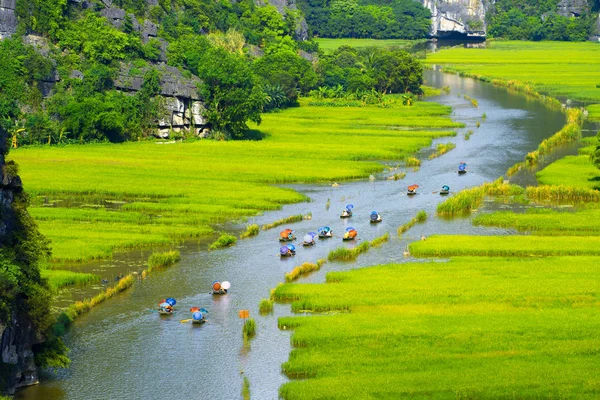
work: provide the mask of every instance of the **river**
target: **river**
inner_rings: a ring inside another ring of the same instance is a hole
[[[312,248],[299,248],[294,259],[279,259],[278,228],[241,241],[235,247],[211,252],[196,249],[183,252],[181,262],[169,269],[152,273],[147,279],[77,319],[65,337],[72,361],[72,368],[48,375],[42,384],[19,391],[15,399],[201,399],[240,399],[243,376],[249,377],[252,399],[277,399],[279,386],[288,379],[281,373],[281,364],[287,360],[290,350],[290,332],[277,330],[277,317],[290,314],[290,305],[276,305],[273,314],[265,317],[258,315],[258,304],[283,278],[284,273],[305,261],[314,262],[338,246],[354,246],[337,238],[321,240]],[[408,243],[424,235],[457,233],[474,234],[509,234],[509,231],[471,226],[469,217],[450,220],[434,217],[436,205],[443,199],[436,192],[447,183],[453,192],[496,179],[564,125],[564,116],[527,97],[479,81],[433,71],[426,71],[426,84],[436,87],[449,86],[450,94],[428,99],[454,107],[452,118],[467,125],[456,137],[438,139],[435,143],[452,141],[458,146],[446,155],[427,161],[430,150],[423,150],[421,168],[417,171],[408,170],[403,181],[386,180],[384,175],[368,180],[345,182],[335,189],[329,185],[293,185],[295,189],[309,195],[311,202],[286,206],[280,211],[269,212],[252,220],[260,225],[294,214],[312,212],[312,218],[292,225],[299,236],[328,224],[336,234],[341,234],[346,226],[354,226],[362,240],[371,240],[389,231],[391,241],[368,252],[352,263],[328,263],[319,271],[298,282],[323,282],[326,272],[392,262],[405,262],[402,251]],[[257,334],[248,347],[244,347],[238,313],[242,309],[248,309],[257,322]],[[159,299],[172,296],[178,300],[179,314],[165,319],[150,311]],[[185,310],[193,305],[209,309],[208,322],[200,327],[179,322],[190,315]],[[418,224],[399,239],[396,234],[397,228],[410,220],[420,210],[425,210],[430,216],[425,224]],[[229,280],[233,285],[227,296],[213,296],[208,293],[213,280]],[[341,220],[338,215],[347,202],[354,205],[354,216],[349,220]],[[517,183],[532,182],[532,171],[524,171],[513,178]],[[368,215],[375,209],[383,216],[383,223],[369,225]],[[455,173],[460,160],[469,163],[469,173],[460,176]],[[404,195],[409,184],[420,184],[419,194],[411,197]],[[465,99],[464,94],[477,99],[478,109]],[[504,207],[500,204],[485,203],[487,208]],[[474,131],[469,140],[464,140],[464,132]],[[574,147],[567,147],[565,152],[574,152]]]

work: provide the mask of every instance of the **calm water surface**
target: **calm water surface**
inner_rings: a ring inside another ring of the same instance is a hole
[[[281,364],[287,360],[290,349],[290,332],[277,330],[277,317],[290,314],[289,305],[276,305],[273,316],[258,316],[258,302],[283,280],[283,275],[304,261],[314,262],[336,247],[357,245],[343,242],[339,237],[320,241],[313,248],[299,248],[295,258],[282,260],[278,256],[278,228],[240,242],[232,248],[213,252],[186,249],[181,262],[168,270],[155,272],[149,278],[78,319],[65,337],[66,344],[71,350],[72,368],[51,375],[41,385],[18,392],[17,399],[201,399],[240,399],[243,376],[249,377],[252,399],[277,399],[279,386],[287,380],[281,373]],[[435,217],[435,208],[441,197],[436,192],[447,183],[453,192],[496,179],[528,152],[534,150],[540,142],[560,129],[564,123],[563,115],[525,97],[485,83],[452,75],[426,71],[427,85],[438,87],[450,86],[450,94],[430,99],[453,107],[452,118],[467,125],[455,138],[442,138],[436,142],[455,142],[457,147],[442,157],[427,161],[415,172],[408,170],[405,180],[391,181],[380,175],[375,181],[344,182],[337,189],[327,185],[298,185],[294,188],[309,195],[311,202],[287,206],[281,211],[270,212],[253,220],[260,225],[293,214],[312,212],[313,219],[292,225],[299,237],[324,225],[331,225],[335,234],[341,234],[346,226],[354,226],[362,240],[369,240],[390,232],[390,242],[361,256],[356,263],[331,263],[299,282],[323,282],[325,272],[391,262],[405,262],[402,251],[410,241],[432,234],[509,234],[506,230],[472,227],[468,218],[449,221]],[[244,348],[238,314],[239,309],[248,309],[258,324],[257,335],[248,348]],[[158,300],[170,296],[178,300],[179,314],[162,319],[150,310]],[[186,311],[191,305],[209,309],[209,322],[198,327],[179,322],[190,316]],[[417,225],[401,239],[396,238],[396,229],[411,219],[420,210],[426,210],[430,216],[426,223]],[[227,296],[212,296],[207,292],[213,280],[230,280],[232,288]],[[355,206],[353,219],[341,220],[338,214],[348,202]],[[367,221],[372,209],[383,215],[383,223],[372,226]],[[525,170],[514,178],[517,182],[532,182],[533,172]],[[455,172],[460,160],[468,163],[470,172],[460,177]],[[420,184],[419,195],[411,197],[405,195],[407,185]],[[477,99],[480,107],[474,108],[464,95]],[[464,140],[464,132],[474,130],[469,141]],[[504,207],[488,203],[486,207]],[[481,123],[484,112],[487,118]]]

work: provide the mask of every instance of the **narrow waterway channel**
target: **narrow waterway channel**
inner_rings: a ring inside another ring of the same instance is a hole
[[[279,260],[278,229],[273,229],[222,251],[186,251],[180,263],[169,269],[153,273],[149,278],[79,318],[64,338],[71,351],[72,368],[49,376],[42,384],[19,392],[16,399],[191,399],[196,398],[233,399],[240,397],[243,376],[249,377],[252,399],[277,399],[279,386],[287,380],[281,373],[281,364],[287,360],[290,350],[290,332],[277,330],[277,317],[290,314],[289,305],[276,305],[272,316],[258,316],[258,304],[283,278],[284,273],[305,261],[314,262],[336,247],[357,245],[342,242],[340,236],[320,241],[312,248],[299,248],[295,258]],[[361,256],[355,263],[327,263],[320,271],[300,280],[300,282],[323,282],[325,273],[334,270],[346,270],[369,265],[410,260],[403,257],[402,252],[407,243],[425,235],[452,233],[481,234],[508,234],[503,230],[472,227],[468,218],[449,221],[435,217],[435,207],[443,199],[437,192],[445,183],[455,192],[497,178],[564,125],[564,115],[524,96],[474,80],[426,70],[426,84],[436,87],[450,87],[450,94],[430,99],[453,107],[453,119],[467,124],[455,138],[442,138],[436,142],[454,142],[458,147],[441,157],[429,161],[424,150],[422,167],[417,171],[408,170],[405,179],[397,181],[387,180],[382,175],[373,181],[344,182],[334,189],[331,185],[294,185],[295,189],[309,195],[311,202],[286,206],[281,211],[269,212],[253,221],[262,224],[295,214],[312,212],[312,219],[291,225],[299,236],[327,224],[339,235],[350,225],[357,229],[362,240],[371,240],[389,231],[390,242]],[[244,348],[238,312],[247,308],[258,323],[257,336]],[[164,320],[151,310],[158,300],[169,296],[178,299],[179,314]],[[187,310],[191,305],[209,309],[208,323],[197,327],[179,322],[189,316]],[[426,210],[430,217],[426,223],[416,225],[400,240],[396,234],[397,228],[411,219],[420,210]],[[233,286],[227,296],[212,296],[208,292],[213,280],[229,280]],[[354,204],[354,216],[349,220],[340,220],[339,214],[344,204]],[[367,221],[371,210],[377,210],[383,217],[383,222],[374,226]],[[405,196],[407,186],[416,182],[420,187],[418,196]],[[461,176],[456,174],[459,161],[468,162],[470,172]],[[478,107],[474,107],[465,95],[477,99]],[[463,138],[468,130],[474,131],[469,140]],[[526,175],[514,179],[527,181]]]

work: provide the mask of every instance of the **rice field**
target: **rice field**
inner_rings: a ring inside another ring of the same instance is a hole
[[[327,182],[366,177],[385,168],[381,160],[405,160],[421,148],[430,146],[434,138],[455,135],[453,129],[460,126],[449,118],[450,108],[433,103],[417,102],[411,107],[380,108],[375,106],[338,108],[309,106],[305,105],[282,112],[264,115],[262,125],[253,127],[264,140],[219,142],[205,140],[180,143],[139,142],[135,143],[71,145],[60,147],[23,147],[10,152],[10,157],[19,163],[26,191],[33,197],[33,205],[30,209],[44,234],[52,240],[54,261],[80,261],[109,257],[115,251],[134,247],[164,245],[188,239],[214,235],[213,226],[227,221],[243,219],[291,203],[305,201],[305,197],[292,190],[274,185],[296,182]]]
[[[591,163],[588,155],[581,155],[577,156],[567,156],[552,163],[540,171],[536,173],[537,180],[540,184],[572,187],[588,189],[595,189],[600,188],[600,170]]]
[[[591,255],[600,255],[600,236],[584,236],[580,237],[568,236],[554,236],[550,237],[517,235],[505,236],[480,236],[458,235],[434,235],[427,238],[427,240],[414,242],[409,245],[410,254],[417,257],[442,257],[465,256],[510,257],[533,257]]]
[[[64,270],[46,269],[41,269],[41,274],[42,278],[47,279],[50,287],[56,290],[64,287],[97,282],[101,279],[99,275],[88,273],[82,273]]]
[[[600,301],[600,257],[508,258],[489,258],[467,257],[444,262],[393,264],[327,274],[327,284],[286,284],[277,288],[275,296],[278,301],[292,301],[294,311],[309,310],[328,314],[279,318],[280,329],[293,329],[292,342],[294,349],[282,370],[293,380],[280,387],[280,396],[286,400],[367,398],[389,398],[446,399],[451,398],[554,398],[590,399],[600,397],[598,352],[600,348],[600,319],[597,314]]]
[[[316,38],[315,40],[319,45],[319,49],[327,53],[335,51],[338,48],[342,46],[350,46],[356,48],[374,47],[393,48],[401,48],[403,49],[411,47],[418,43],[424,42],[426,40],[414,40],[392,39],[385,40],[377,39],[362,39],[342,38],[338,39],[324,38]]]
[[[576,212],[568,211],[559,211],[548,209],[536,209],[534,208],[525,213],[499,212],[477,215],[472,221],[473,225],[489,226],[505,228],[513,228],[520,232],[533,232],[537,235],[572,235],[576,236],[595,235],[600,235],[600,209],[581,210]]]
[[[532,93],[537,92],[555,97],[566,97],[573,100],[592,102],[600,102],[600,89],[596,88],[600,81],[600,65],[597,61],[600,57],[600,44],[589,42],[578,43],[566,42],[488,41],[485,48],[459,48],[443,49],[435,53],[428,53],[425,63],[443,65],[445,69],[517,89],[521,91]]]

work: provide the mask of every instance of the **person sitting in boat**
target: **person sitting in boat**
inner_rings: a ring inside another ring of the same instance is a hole
[[[415,194],[417,193],[417,189],[419,186],[415,184],[416,185],[412,185],[408,186],[408,194],[410,195]]]
[[[313,232],[311,232],[303,237],[303,245],[306,246],[311,246],[315,244],[314,236],[315,238],[316,234]]]
[[[442,188],[441,192],[439,193],[444,194],[448,194],[450,189],[448,185],[444,185]]]
[[[355,239],[358,233],[357,232],[354,228],[347,228],[343,238],[345,240],[350,240]]]
[[[293,236],[293,232],[295,232],[291,229],[284,229],[280,234],[280,241],[292,241],[296,238]]]
[[[374,223],[376,222],[380,222],[382,221],[382,217],[376,212],[378,211],[372,211],[370,215],[370,222]]]
[[[466,173],[466,169],[467,165],[465,162],[461,162],[458,167],[458,173]]]
[[[318,233],[319,233],[319,237],[322,238],[331,237],[332,235],[332,231],[330,227],[328,226],[324,226],[326,227],[319,228]]]
[[[342,212],[340,216],[342,218],[347,218],[352,216],[352,212],[353,206],[352,204],[348,204],[344,210]]]

